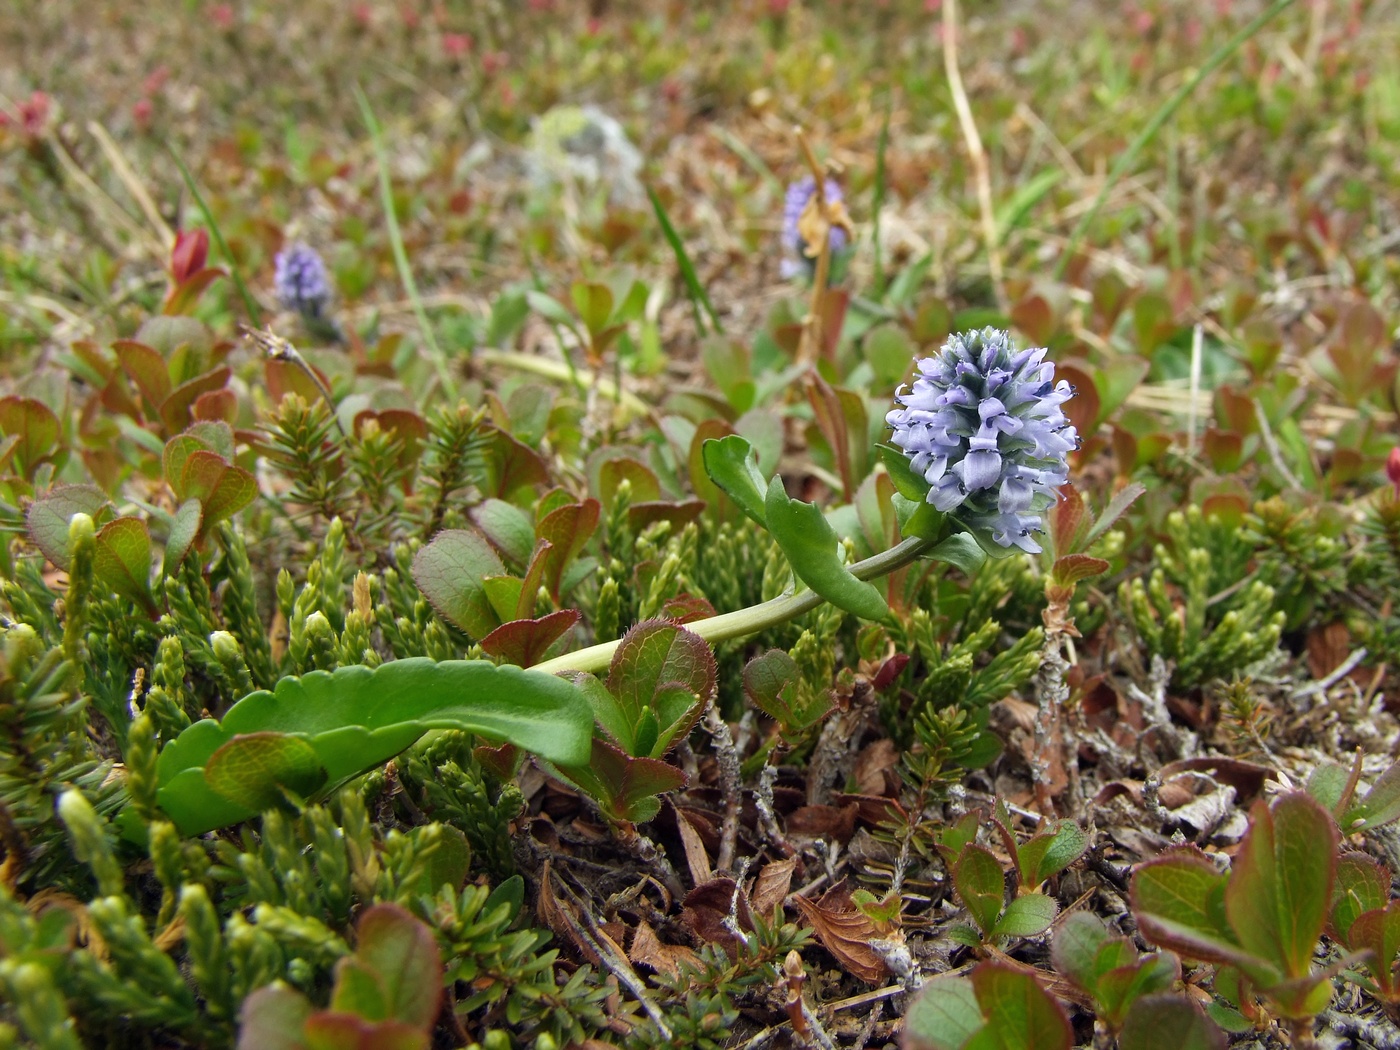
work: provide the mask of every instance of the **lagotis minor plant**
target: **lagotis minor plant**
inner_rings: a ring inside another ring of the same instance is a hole
[[[278,300],[284,308],[294,311],[308,318],[320,318],[330,301],[331,291],[325,264],[317,252],[305,243],[295,242],[275,256],[274,287]]]
[[[811,273],[815,258],[821,247],[804,227],[804,215],[813,203],[816,192],[815,178],[808,175],[790,185],[786,192],[782,233],[782,242],[785,254],[781,266],[782,277],[790,279],[804,272]],[[829,206],[844,202],[841,186],[833,179],[827,176],[824,180],[824,195]],[[829,236],[830,249],[833,253],[841,251],[849,242],[846,230],[841,225],[832,225]]]
[[[970,529],[990,532],[996,543],[1038,554],[1041,548],[1030,534],[1043,530],[1040,511],[1054,502],[1057,488],[1068,481],[1067,452],[1077,447],[1077,435],[1061,407],[1075,392],[1065,380],[1054,382],[1054,364],[1045,360],[1045,348],[1016,349],[1008,333],[988,327],[978,332],[951,335],[938,355],[921,360],[912,390],[896,392],[897,407],[886,416],[894,432],[890,440],[910,458],[912,468],[932,486],[926,498],[938,511],[949,512]]]

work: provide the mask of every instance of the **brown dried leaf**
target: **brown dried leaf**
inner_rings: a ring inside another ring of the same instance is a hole
[[[715,878],[693,890],[683,900],[683,920],[701,941],[720,944],[732,957],[738,945],[738,937],[727,923],[733,907],[735,921],[739,929],[746,932],[754,929],[748,897],[732,878]]]
[[[800,897],[794,898],[805,919],[813,928],[818,941],[850,974],[872,985],[878,984],[890,975],[888,968],[868,943],[879,936],[873,922],[849,903],[849,896],[835,889],[816,902]],[[840,901],[843,896],[846,902],[844,907],[831,906]]]
[[[1227,756],[1210,756],[1178,760],[1167,764],[1160,769],[1159,776],[1165,781],[1180,774],[1189,772],[1209,774],[1218,783],[1229,785],[1235,789],[1239,801],[1243,804],[1250,802],[1262,792],[1265,782],[1275,776],[1273,770],[1266,766]]]
[[[898,764],[900,753],[894,741],[888,737],[879,739],[862,749],[857,758],[854,770],[856,793],[866,795],[884,795],[889,793],[890,777]]]
[[[634,936],[629,956],[631,962],[637,965],[645,966],[674,978],[679,977],[682,965],[698,969],[700,962],[698,955],[688,947],[665,944],[660,942],[651,926],[644,921],[639,924]]]
[[[753,909],[762,916],[771,916],[776,908],[782,904],[789,892],[796,863],[795,856],[786,859],[768,863],[760,871],[752,886],[751,897]]]
[[[568,905],[558,899],[553,888],[552,860],[546,860],[542,872],[539,897],[536,905],[537,917],[562,940],[573,945],[584,958],[596,966],[602,966],[601,958],[580,932],[577,918]]]
[[[698,887],[711,881],[713,874],[709,857],[700,833],[692,823],[684,811],[676,810],[676,822],[693,885]]]
[[[854,833],[859,807],[853,803],[839,808],[827,805],[803,806],[788,814],[785,820],[785,829],[788,835],[832,839],[844,844],[848,842]]]

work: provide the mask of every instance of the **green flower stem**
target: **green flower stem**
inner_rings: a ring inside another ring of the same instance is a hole
[[[748,636],[790,620],[821,605],[825,599],[810,590],[786,594],[755,606],[688,623],[685,628],[712,645],[725,641]],[[869,580],[886,575],[914,562],[935,546],[936,541],[911,536],[887,551],[852,565],[850,572],[860,580]],[[535,665],[530,670],[556,673],[565,671],[602,672],[608,668],[621,641],[617,640],[588,647]]]

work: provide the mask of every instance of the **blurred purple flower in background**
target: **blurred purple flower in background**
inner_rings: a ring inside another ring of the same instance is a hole
[[[804,272],[811,274],[820,245],[809,245],[801,228],[801,220],[804,212],[816,193],[815,177],[808,175],[790,185],[786,192],[782,233],[784,253],[780,269],[781,275],[788,280]],[[843,203],[843,195],[840,185],[830,176],[824,179],[824,195],[829,206]],[[829,235],[830,250],[834,253],[846,247],[849,242],[846,230],[833,223]]]
[[[932,486],[926,500],[972,529],[990,534],[997,544],[1036,553],[1041,549],[1030,534],[1042,531],[1041,511],[1053,503],[1068,477],[1067,454],[1078,446],[1077,434],[1060,407],[1074,394],[1067,381],[1054,382],[1054,364],[1045,360],[1046,349],[1017,350],[1006,332],[991,329],[951,336],[937,355],[920,360],[913,389],[896,391],[897,408],[888,413],[887,422],[894,430],[891,441],[911,459],[911,468]]]
[[[293,310],[307,318],[319,318],[330,301],[331,291],[326,268],[319,254],[306,244],[296,241],[275,256],[274,287],[278,300],[285,309]]]

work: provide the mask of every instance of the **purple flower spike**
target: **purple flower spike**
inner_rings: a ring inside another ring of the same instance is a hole
[[[782,233],[784,256],[780,268],[783,277],[790,279],[805,271],[809,272],[813,269],[815,252],[808,254],[809,247],[798,226],[804,211],[816,193],[815,178],[810,174],[789,185],[786,192]],[[839,226],[832,225],[829,234],[830,250],[834,253],[841,251],[848,243],[846,231]],[[829,176],[824,181],[824,192],[827,203],[833,205],[844,201],[840,185]]]
[[[1068,383],[1054,380],[1054,364],[1045,361],[1045,349],[1016,350],[1007,332],[990,329],[950,337],[938,355],[920,360],[913,389],[896,391],[897,407],[886,415],[892,430],[891,442],[910,458],[910,466],[932,486],[926,500],[1002,546],[1038,553],[1041,548],[1031,534],[1044,530],[1040,513],[1058,498],[1057,489],[1068,481],[1067,453],[1078,446],[1078,436],[1060,407],[1073,395]]]
[[[325,265],[316,251],[304,243],[296,242],[275,256],[274,289],[279,301],[285,309],[293,310],[308,318],[319,318],[330,301],[331,291]]]

